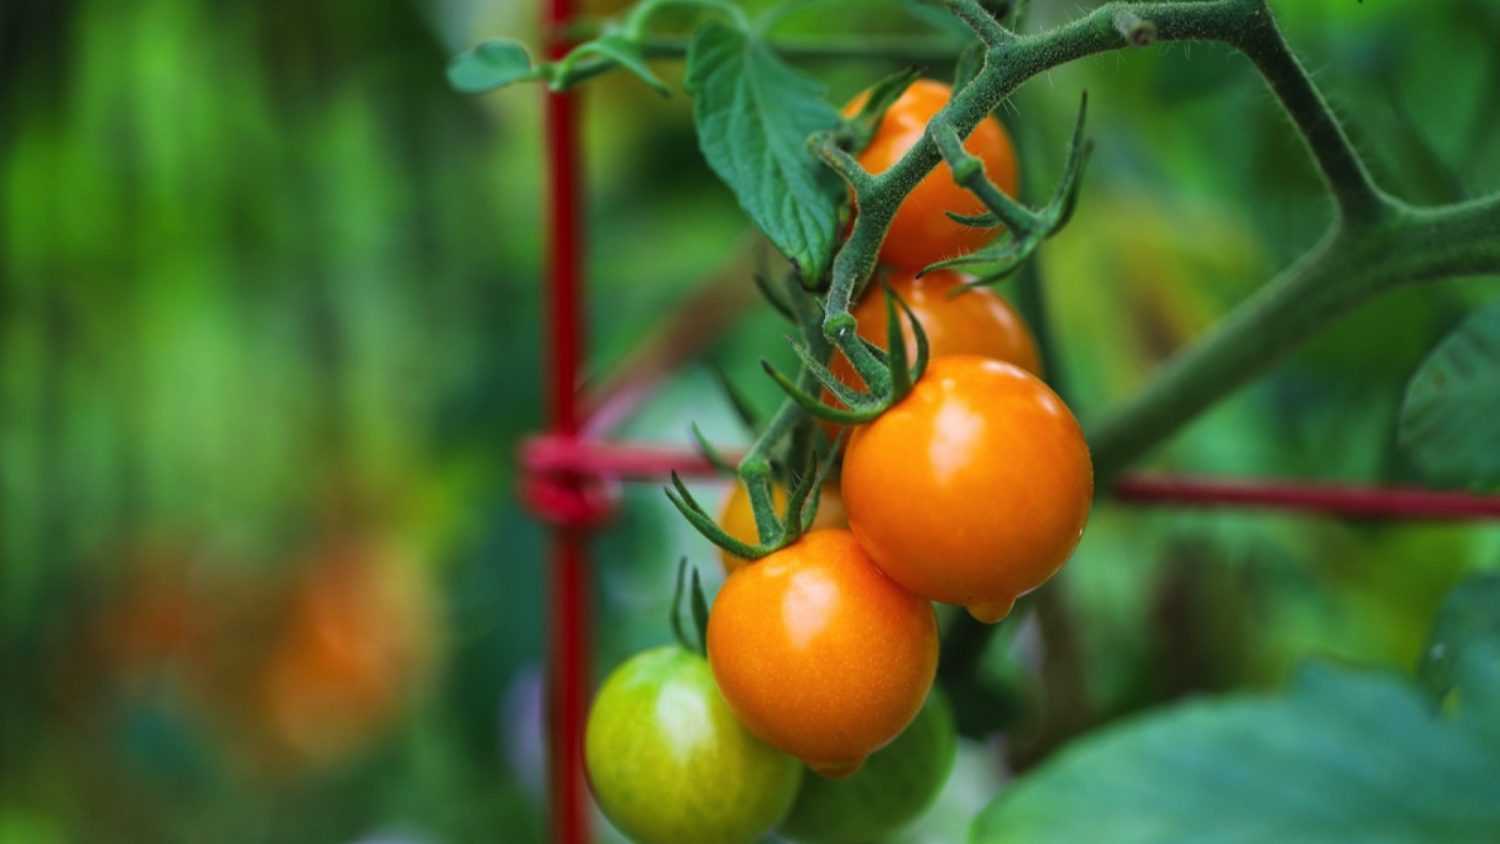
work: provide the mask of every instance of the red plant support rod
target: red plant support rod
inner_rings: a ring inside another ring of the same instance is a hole
[[[612,480],[655,481],[666,480],[674,470],[683,477],[725,477],[705,457],[673,447],[614,444],[610,442],[560,438],[546,435],[528,438],[521,446],[521,464],[526,470],[538,474],[585,474]],[[726,459],[737,460],[739,455],[732,452],[723,452]]]
[[[1307,484],[1292,482],[1243,482],[1160,476],[1136,476],[1120,479],[1113,491],[1115,499],[1132,504],[1201,507],[1233,507],[1315,512],[1348,518],[1460,520],[1500,518],[1500,497],[1413,488],[1372,488],[1325,484]]]
[[[1322,514],[1346,518],[1462,520],[1500,518],[1500,497],[1412,488],[1375,488],[1269,480],[1212,480],[1172,476],[1136,475],[1121,479],[1112,490],[1115,500],[1145,506],[1253,508]],[[585,475],[612,480],[650,481],[666,479],[673,470],[686,477],[724,477],[701,455],[680,449],[541,436],[529,439],[522,447],[521,461],[526,470],[539,474]],[[732,460],[738,455],[725,451],[725,457]]]
[[[587,571],[584,526],[564,522],[553,526],[550,601],[550,635],[548,680],[550,820],[552,840],[558,844],[586,844],[589,832],[583,761],[583,737],[588,676]],[[549,208],[548,276],[551,373],[549,403],[551,430],[562,437],[575,436],[580,428],[578,387],[584,328],[580,302],[582,243],[579,185],[580,181],[576,94],[549,91],[545,99]],[[574,13],[574,0],[542,0],[547,56],[556,61],[569,47],[562,32]]]

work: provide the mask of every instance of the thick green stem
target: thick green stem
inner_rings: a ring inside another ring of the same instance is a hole
[[[1231,42],[1251,59],[1300,131],[1342,213],[1351,219],[1362,220],[1378,216],[1388,205],[1330,107],[1286,42],[1263,0],[1257,0],[1255,13],[1249,19],[1250,25],[1234,33]]]
[[[1098,488],[1106,491],[1118,472],[1221,396],[1230,392],[1357,301],[1356,293],[1346,281],[1349,261],[1337,239],[1330,238],[1272,281],[1215,326],[1208,335],[1161,367],[1148,384],[1122,408],[1088,433]]]
[[[1131,42],[1114,25],[1114,14],[1127,5],[1116,3],[1101,7],[1075,22],[1044,33],[1010,39],[992,47],[983,71],[955,94],[946,108],[933,118],[927,134],[890,168],[875,176],[874,186],[862,196],[853,232],[835,257],[825,316],[825,335],[834,340],[845,327],[837,321],[874,267],[878,250],[898,206],[923,178],[942,161],[932,132],[949,128],[963,139],[1024,81],[1048,69],[1099,52],[1128,46]],[[1229,40],[1261,5],[1255,0],[1216,0],[1199,3],[1167,2],[1128,4],[1135,14],[1154,23],[1159,40]]]
[[[944,0],[944,3],[952,13],[972,29],[982,42],[989,46],[998,46],[1012,40],[1016,37],[1004,28],[995,17],[976,0]]]
[[[766,426],[740,461],[737,472],[748,493],[756,523],[759,542],[763,545],[773,545],[780,541],[783,526],[775,511],[772,489],[770,450],[788,435],[805,412],[790,399],[785,399]]]
[[[1165,364],[1129,403],[1088,432],[1099,489],[1103,491],[1120,471],[1206,409],[1266,369],[1353,308],[1399,285],[1461,275],[1500,273],[1500,199],[1499,195],[1462,204],[1427,210],[1392,204],[1392,215],[1375,224],[1336,226],[1318,246],[1231,312],[1207,334]]]
[[[951,37],[935,36],[824,35],[814,37],[792,36],[770,36],[770,44],[780,55],[794,60],[823,61],[877,60],[897,64],[938,65],[955,61],[963,45]],[[666,35],[644,35],[637,40],[649,58],[681,58],[686,56],[690,42],[690,38]],[[599,20],[585,20],[567,28],[570,40],[583,41],[605,34],[605,23]]]

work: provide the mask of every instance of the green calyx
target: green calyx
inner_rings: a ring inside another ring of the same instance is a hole
[[[695,529],[716,545],[736,556],[748,559],[759,559],[796,541],[812,523],[819,507],[821,490],[830,476],[841,446],[838,440],[820,449],[815,445],[809,419],[794,405],[784,405],[771,425],[793,419],[803,430],[777,438],[787,446],[786,462],[791,482],[785,507],[778,514],[772,493],[773,475],[771,462],[754,448],[740,463],[738,472],[747,489],[759,536],[756,544],[745,543],[726,532],[702,506],[676,473],[672,473],[672,486],[665,491],[669,499]]]
[[[689,564],[684,556],[679,562],[670,609],[669,623],[675,639],[684,650],[706,655],[707,639],[708,605],[697,569]],[[683,610],[682,603],[684,596],[688,598],[696,641],[690,637],[682,624]],[[691,577],[686,575],[690,569]]]
[[[1093,145],[1084,138],[1087,108],[1087,92],[1083,92],[1062,177],[1050,201],[1039,211],[1028,209],[997,188],[985,175],[981,161],[964,150],[961,140],[950,125],[932,129],[941,154],[952,170],[956,181],[975,195],[988,208],[987,213],[971,216],[947,212],[950,219],[965,225],[987,228],[1002,224],[1006,229],[1006,237],[975,252],[933,264],[922,271],[963,267],[990,266],[989,270],[977,279],[955,289],[951,295],[960,295],[970,287],[992,284],[1008,277],[1022,266],[1046,240],[1061,231],[1071,218],[1076,205],[1083,174]]]
[[[841,425],[862,424],[873,420],[904,397],[925,369],[929,358],[929,345],[925,332],[909,306],[887,284],[884,289],[887,321],[886,352],[872,345],[858,335],[854,318],[848,313],[836,314],[823,322],[823,329],[855,370],[866,388],[862,391],[845,383],[811,352],[804,343],[793,341],[792,345],[807,372],[844,407],[832,407],[766,362],[762,366],[797,405],[813,416]],[[908,360],[898,309],[912,330],[916,346],[916,358]]]

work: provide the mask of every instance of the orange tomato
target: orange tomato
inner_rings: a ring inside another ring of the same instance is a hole
[[[894,270],[883,278],[908,305],[927,335],[930,358],[963,354],[973,354],[1011,363],[1038,375],[1041,369],[1036,343],[1024,321],[1004,299],[986,287],[974,288],[955,296],[953,292],[969,280],[964,274],[943,270],[916,277],[913,271]],[[851,312],[857,321],[859,335],[880,348],[886,349],[887,327],[885,294],[873,283]],[[828,366],[843,383],[861,390],[864,385],[852,366],[842,354],[833,355]],[[901,316],[908,361],[914,361],[917,352],[914,334]],[[825,389],[823,400],[834,406],[843,406]]]
[[[743,483],[737,480],[726,500],[719,519],[719,525],[734,538],[751,545],[759,544],[759,537],[748,493]],[[847,527],[847,519],[837,484],[828,483],[820,492],[818,509],[809,529]],[[730,573],[752,561],[732,554],[721,547],[719,553],[726,573]],[[773,503],[779,515],[785,509],[788,493],[783,484],[775,483],[772,490]]]
[[[330,763],[343,758],[385,729],[420,687],[435,650],[434,616],[429,587],[422,574],[406,560],[382,558],[378,549],[353,542],[335,548],[315,564],[295,592],[286,625],[264,664],[260,690],[266,728],[274,744],[294,758],[311,763]]]
[[[867,756],[893,740],[915,718],[932,685],[938,660],[938,630],[931,604],[907,591],[880,572],[847,530],[830,529],[810,532],[793,544],[731,574],[715,600],[708,624],[707,649],[715,678],[728,704],[745,727],[764,741],[803,760],[812,770],[830,778],[855,773]]]
[[[841,486],[854,536],[882,571],[905,588],[928,599],[963,605],[979,620],[993,623],[1008,614],[1016,597],[1042,584],[1061,567],[1080,539],[1091,505],[1093,486],[1091,458],[1079,424],[1061,399],[1036,377],[1013,365],[976,356],[936,357],[910,394],[874,421],[855,429],[845,454]]]
[[[897,210],[878,257],[882,262],[916,271],[938,261],[974,251],[992,239],[998,229],[982,229],[962,225],[945,216],[947,211],[968,215],[984,214],[986,208],[973,194],[955,182],[948,164],[942,163],[921,180]],[[870,173],[883,173],[921,140],[930,119],[950,101],[951,87],[939,81],[926,79],[915,82],[890,107],[867,147],[856,158]],[[982,161],[988,178],[1004,192],[1015,197],[1018,185],[1018,170],[1013,146],[1003,127],[993,116],[986,116],[965,140],[964,148]],[[860,94],[843,109],[846,116],[856,115],[867,95]]]

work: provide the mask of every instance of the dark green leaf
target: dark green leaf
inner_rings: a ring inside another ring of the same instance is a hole
[[[844,190],[834,173],[819,162],[805,144],[811,134],[838,126],[839,115],[822,97],[820,85],[781,62],[761,40],[723,24],[712,23],[699,30],[688,52],[686,85],[694,101],[694,115],[701,149],[711,168],[731,188],[744,210],[786,256],[796,263],[805,278],[820,279],[830,261],[835,239],[838,210]]]
[[[1419,677],[1431,693],[1441,698],[1459,684],[1463,675],[1460,670],[1467,652],[1487,646],[1500,648],[1500,573],[1476,576],[1454,588],[1447,596],[1438,614],[1418,671]]]
[[[497,39],[482,43],[456,56],[450,63],[447,70],[449,82],[456,90],[467,93],[481,93],[519,81],[537,78],[541,71],[533,66],[528,52],[520,43],[506,39]]]
[[[1296,689],[1279,697],[1249,696],[1181,705],[1085,739],[1011,787],[977,817],[970,841],[980,844],[1108,841],[1117,844],[1292,841],[1307,844],[1326,842],[1486,842],[1500,840],[1500,804],[1494,786],[1500,779],[1500,751],[1477,741],[1466,724],[1442,719],[1416,688],[1393,677],[1321,666],[1307,671]]]
[[[1421,366],[1408,387],[1399,422],[1398,441],[1415,465],[1436,481],[1450,484],[1488,487],[1500,482],[1500,369],[1500,302],[1475,314],[1441,342]]]
[[[1494,751],[1500,754],[1500,641],[1491,637],[1464,649],[1459,657],[1457,667],[1458,717],[1491,746]]]

